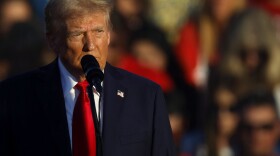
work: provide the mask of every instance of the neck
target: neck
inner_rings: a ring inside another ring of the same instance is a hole
[[[83,73],[82,69],[76,69],[70,67],[70,65],[69,67],[67,63],[63,63],[65,62],[60,58],[59,59],[61,63],[64,67],[69,73],[70,74],[73,76],[76,81],[80,82],[86,80],[86,78],[84,72]]]
[[[220,135],[218,136],[217,137],[217,143],[216,144],[218,149],[222,149],[221,148],[230,146],[229,143],[230,145],[229,140],[230,139],[226,136]]]
[[[83,75],[76,75],[78,76],[74,76],[77,80],[79,82],[85,81],[86,79],[87,78]]]

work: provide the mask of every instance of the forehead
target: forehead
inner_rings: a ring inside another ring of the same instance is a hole
[[[258,123],[269,122],[274,121],[277,117],[276,113],[275,112],[271,106],[267,106],[268,105],[264,106],[254,106],[248,107],[245,112],[244,118],[246,121],[247,122],[254,123]]]
[[[91,13],[89,14],[77,15],[70,17],[65,20],[66,26],[68,30],[77,29],[87,29],[97,27],[103,27],[107,26],[107,22],[106,17],[104,13]]]

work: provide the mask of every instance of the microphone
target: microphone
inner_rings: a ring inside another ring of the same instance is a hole
[[[102,140],[100,129],[100,123],[97,116],[97,111],[96,111],[94,98],[93,91],[93,85],[97,91],[100,95],[100,99],[102,99],[102,91],[101,82],[103,81],[104,77],[104,75],[100,68],[99,64],[96,59],[96,58],[91,55],[86,55],[82,57],[81,61],[81,65],[84,72],[86,76],[87,81],[89,82],[90,86],[87,87],[88,91],[88,93],[92,93],[93,94],[88,94],[90,100],[92,112],[94,112],[92,114],[94,122],[96,135],[96,154],[97,156],[101,156],[103,155],[103,151],[102,149],[103,145]],[[100,101],[102,100],[99,100],[99,104],[98,102],[99,108],[100,108]],[[100,112],[100,109],[98,111]],[[100,115],[99,118],[100,120]]]
[[[103,81],[104,77],[104,75],[100,68],[99,64],[96,59],[96,58],[91,55],[86,55],[82,57],[81,61],[81,65],[84,72],[86,76],[87,81],[89,82],[92,87],[92,84],[101,95],[102,90],[101,83]]]

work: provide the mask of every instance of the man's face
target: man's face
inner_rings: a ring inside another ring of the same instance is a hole
[[[213,15],[218,21],[222,21],[223,22],[229,18],[233,12],[236,6],[236,1],[238,0],[210,0],[211,4],[211,7]]]
[[[74,18],[70,18],[66,20],[66,36],[65,40],[66,46],[65,50],[57,52],[63,63],[69,72],[73,75],[80,80],[84,80],[84,76],[80,62],[84,55],[91,55],[95,57],[100,65],[101,69],[105,68],[108,51],[108,47],[110,40],[110,32],[109,27],[107,23],[106,16],[102,13],[93,13],[82,16],[79,16]]]
[[[244,123],[242,127],[242,136],[243,142],[245,146],[245,149],[249,150],[250,155],[267,155],[272,153],[276,145],[278,138],[279,125],[276,114],[272,107],[268,106],[262,106],[254,107],[250,106],[252,107],[247,108],[244,114],[244,118],[243,121]]]

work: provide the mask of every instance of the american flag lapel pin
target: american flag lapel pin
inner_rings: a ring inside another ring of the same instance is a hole
[[[124,92],[123,92],[119,90],[117,90],[117,95],[123,98],[124,98]]]

